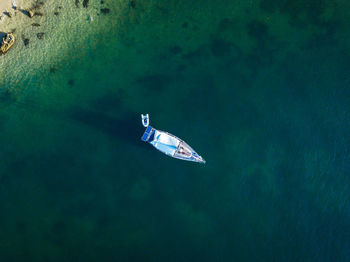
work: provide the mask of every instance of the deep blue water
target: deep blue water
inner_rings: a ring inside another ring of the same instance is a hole
[[[102,19],[121,19],[118,29],[102,22],[100,31],[90,35],[80,50],[72,50],[53,65],[56,70],[42,68],[32,77],[21,77],[17,86],[27,86],[26,92],[9,92],[6,79],[0,82],[0,158],[0,261],[350,261],[350,108],[349,69],[350,63],[349,4],[324,1],[220,1],[135,1],[135,8],[126,1],[124,13],[117,13],[119,2],[104,0],[111,12]],[[140,113],[149,113],[152,126],[172,133],[182,138],[208,161],[206,166],[168,158],[140,140],[143,130],[140,119]]]

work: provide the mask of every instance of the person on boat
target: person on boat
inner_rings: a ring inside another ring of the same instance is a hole
[[[181,146],[179,149],[179,153],[185,155],[190,155],[189,152],[186,151],[184,147]]]

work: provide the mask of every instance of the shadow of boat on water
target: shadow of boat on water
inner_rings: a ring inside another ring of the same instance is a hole
[[[128,142],[135,145],[140,145],[140,138],[144,131],[142,126],[139,120],[139,114],[132,112],[127,112],[122,114],[117,117],[112,117],[104,113],[80,108],[71,108],[68,113],[68,116],[75,121],[76,121],[109,135]]]

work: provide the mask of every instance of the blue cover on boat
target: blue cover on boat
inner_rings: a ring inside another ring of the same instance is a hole
[[[143,141],[147,142],[149,136],[151,131],[153,128],[150,126],[148,126],[143,135],[141,139]]]

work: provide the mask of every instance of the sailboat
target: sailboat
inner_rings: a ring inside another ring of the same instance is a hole
[[[200,156],[185,142],[179,138],[169,133],[164,131],[158,130],[149,125],[149,115],[147,114],[145,115],[141,114],[141,118],[143,126],[147,128],[146,129],[141,139],[141,140],[149,143],[153,145],[157,149],[167,155],[171,157],[183,160],[196,162],[205,164],[207,162]]]

